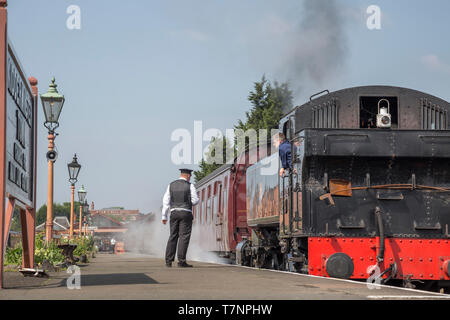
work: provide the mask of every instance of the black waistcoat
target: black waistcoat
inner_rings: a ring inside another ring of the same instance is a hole
[[[173,208],[181,208],[185,209],[192,210],[191,194],[190,187],[190,183],[183,179],[179,179],[174,181],[170,185],[170,206],[173,210]]]

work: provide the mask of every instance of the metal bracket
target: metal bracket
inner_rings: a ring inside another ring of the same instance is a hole
[[[368,140],[369,139],[369,135],[365,134],[327,134],[325,135],[324,136],[324,148],[323,150],[324,154],[327,154],[328,150],[328,138],[331,137],[345,137],[349,138],[354,137],[364,138]],[[365,142],[367,141],[362,141]]]
[[[364,221],[365,220],[361,220],[359,224],[360,225],[344,225],[342,224],[340,218],[339,220],[338,218],[337,223],[338,228],[343,229],[364,229],[366,227]]]

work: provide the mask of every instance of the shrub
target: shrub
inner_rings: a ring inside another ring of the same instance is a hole
[[[95,252],[95,248],[93,238],[90,236],[87,237],[78,238],[70,239],[65,239],[61,242],[63,243],[67,243],[77,245],[77,248],[75,249],[73,254],[76,256],[87,255],[91,253]]]
[[[12,248],[8,247],[6,250],[5,255],[4,265],[21,265],[22,263],[22,246],[23,245],[19,244],[16,247]]]
[[[62,254],[62,250],[58,248],[58,244],[56,241],[52,241],[47,245],[43,239],[43,235],[36,235],[35,242],[35,264],[37,265],[41,264],[46,259],[54,265],[64,262],[65,258]],[[63,243],[77,244],[77,248],[73,251],[75,256],[79,256],[85,254],[86,256],[90,253],[95,253],[95,248],[93,238],[89,236],[89,237],[70,239],[64,239],[60,242]],[[22,265],[22,243],[19,243],[15,248],[6,248],[4,265]]]
[[[55,265],[64,262],[64,257],[62,254],[62,250],[58,248],[57,244],[54,240],[47,245],[43,240],[41,236],[36,236],[35,243],[35,264],[41,264],[45,260],[49,261]]]
[[[35,239],[35,264],[37,265],[41,264],[45,260],[49,260],[53,265],[64,262],[64,257],[61,250],[57,246],[57,242],[52,242],[48,245],[43,241],[42,236],[37,235]],[[7,248],[5,254],[5,265],[22,265],[22,254],[23,252],[22,243],[19,243],[16,247],[12,248]]]

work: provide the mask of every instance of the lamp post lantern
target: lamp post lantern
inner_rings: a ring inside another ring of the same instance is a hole
[[[68,164],[69,177],[69,181],[71,184],[71,205],[70,226],[70,238],[74,237],[73,236],[74,218],[74,201],[75,183],[77,182],[77,178],[80,170],[81,169],[81,165],[77,162],[77,158],[76,153],[71,163]]]
[[[83,210],[86,205],[86,197],[87,193],[84,188],[84,185],[82,185],[82,186],[78,191],[79,205],[80,203],[79,210],[79,237],[81,237],[82,231],[82,216]]]
[[[65,100],[64,96],[59,94],[56,88],[55,78],[53,77],[47,93],[41,95],[41,101],[45,117],[44,125],[48,130],[48,138],[49,142],[47,155],[48,165],[48,184],[46,230],[46,240],[48,244],[52,240],[53,218],[53,167],[56,160],[56,153],[54,150],[54,141],[56,137],[55,129],[59,127],[59,122],[58,122]]]

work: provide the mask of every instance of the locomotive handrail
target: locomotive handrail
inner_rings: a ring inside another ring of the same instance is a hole
[[[383,220],[381,214],[381,209],[378,207],[376,207],[375,212],[376,219],[379,231],[379,251],[377,255],[377,259],[378,263],[382,263],[384,261],[385,247],[385,236],[384,231]]]
[[[324,90],[311,96],[310,98],[310,102],[311,102],[313,97],[315,97],[323,93],[327,92],[328,95],[330,92],[330,91],[326,89],[327,90]]]
[[[390,104],[389,100],[385,99],[380,99],[378,103],[378,114],[380,114],[380,105],[382,101],[386,101],[388,106],[388,113],[390,113]]]
[[[319,197],[320,200],[324,200],[330,197],[330,196],[337,195],[345,191],[361,190],[378,189],[402,190],[410,190],[412,191],[416,189],[428,189],[439,192],[450,192],[450,188],[438,187],[419,185],[414,186],[413,184],[391,184],[389,185],[368,186],[362,187],[355,187],[344,189],[340,189],[332,193],[326,193]]]

